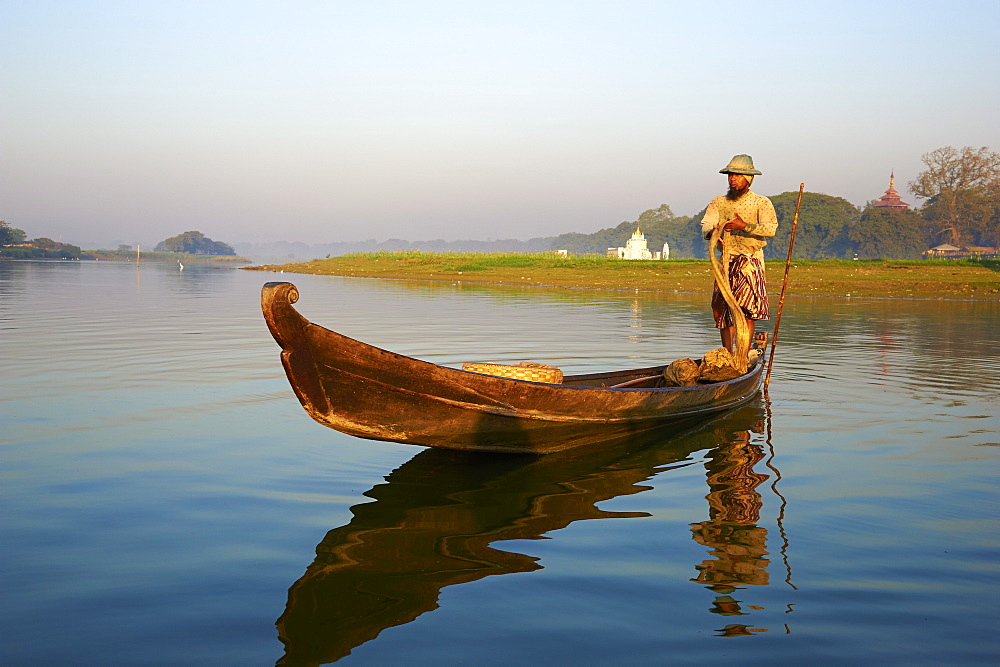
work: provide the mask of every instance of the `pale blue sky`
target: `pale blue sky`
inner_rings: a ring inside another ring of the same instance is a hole
[[[295,2],[0,0],[0,218],[28,233],[84,245],[150,244],[191,229],[223,242],[470,239],[527,238],[607,228],[666,202],[678,214],[694,214],[726,186],[720,170],[735,153],[750,153],[763,173],[753,188],[766,196],[805,187],[859,204],[882,195],[892,169],[905,200],[914,202],[905,185],[922,169],[921,155],[944,145],[1000,148],[1000,1],[803,3],[799,2],[398,1]]]

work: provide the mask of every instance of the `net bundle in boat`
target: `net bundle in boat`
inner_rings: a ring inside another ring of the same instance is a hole
[[[518,365],[511,365],[488,363],[462,363],[462,370],[489,375],[529,381],[556,384],[562,383],[563,373],[559,368],[533,362],[522,362]]]

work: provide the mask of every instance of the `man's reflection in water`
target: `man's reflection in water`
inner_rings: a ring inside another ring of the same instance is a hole
[[[754,465],[765,457],[763,446],[751,443],[751,430],[758,433],[764,430],[759,422],[752,429],[736,432],[731,441],[722,443],[710,452],[705,466],[707,470],[709,520],[691,525],[695,541],[711,549],[711,558],[695,566],[699,575],[691,580],[705,585],[717,595],[710,611],[725,616],[746,615],[738,601],[731,596],[740,586],[769,584],[766,544],[767,529],[758,525],[763,500],[755,489],[769,477],[754,471]],[[728,625],[722,632],[726,636],[766,631],[762,629],[751,629],[744,625]]]

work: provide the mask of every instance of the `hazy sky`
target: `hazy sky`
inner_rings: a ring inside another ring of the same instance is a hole
[[[726,187],[720,170],[735,153],[749,153],[762,171],[753,188],[766,196],[805,187],[862,204],[883,194],[893,169],[905,201],[914,202],[906,186],[923,167],[920,155],[945,145],[1000,148],[1000,1],[903,2],[547,1],[381,1],[0,0],[0,217],[32,238],[44,236],[89,247],[156,242],[191,229],[223,242],[471,239],[528,238],[607,228],[667,202],[676,214],[695,214]]]

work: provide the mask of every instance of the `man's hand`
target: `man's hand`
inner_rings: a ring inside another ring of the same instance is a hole
[[[746,225],[737,212],[734,218],[726,223],[723,228],[726,231],[740,231],[745,229]]]

